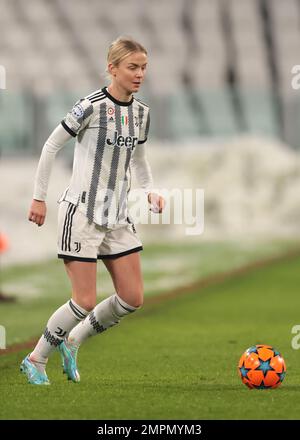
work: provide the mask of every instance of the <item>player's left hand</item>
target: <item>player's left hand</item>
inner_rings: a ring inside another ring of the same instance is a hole
[[[155,213],[161,213],[163,210],[165,206],[165,200],[163,197],[158,194],[154,193],[149,193],[148,196],[148,201],[150,205],[151,205],[150,210]]]

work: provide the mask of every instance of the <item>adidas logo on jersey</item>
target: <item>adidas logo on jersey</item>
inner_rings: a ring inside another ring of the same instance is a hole
[[[136,145],[138,140],[138,137],[128,136],[125,137],[121,135],[119,135],[118,131],[115,131],[114,134],[114,139],[106,138],[106,143],[111,146],[117,146],[121,147],[126,146],[124,147],[129,148],[133,149]]]

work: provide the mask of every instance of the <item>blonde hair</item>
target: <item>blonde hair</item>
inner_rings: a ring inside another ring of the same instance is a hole
[[[107,56],[107,65],[111,64],[114,66],[118,66],[122,60],[132,53],[137,52],[142,52],[147,55],[147,51],[141,44],[134,40],[130,37],[119,37],[114,41],[110,44]],[[106,73],[109,73],[108,68],[107,69]]]

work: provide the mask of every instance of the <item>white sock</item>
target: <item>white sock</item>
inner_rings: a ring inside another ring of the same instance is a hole
[[[113,295],[99,303],[85,319],[75,327],[71,331],[68,338],[68,342],[73,345],[79,346],[83,342],[89,337],[98,334],[119,323],[121,318],[137,310],[137,308],[129,305],[116,294]]]
[[[44,370],[49,356],[56,348],[68,335],[71,329],[78,324],[78,321],[84,320],[88,314],[88,312],[77,304],[71,299],[57,310],[54,313],[50,318],[44,333],[39,340],[34,350],[30,355],[30,360],[32,360],[40,371]]]

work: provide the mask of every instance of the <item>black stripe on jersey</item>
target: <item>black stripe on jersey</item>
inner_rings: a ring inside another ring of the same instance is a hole
[[[94,102],[100,101],[106,98],[105,96],[101,96],[101,97],[90,99],[91,104],[92,103],[96,103]]]
[[[134,121],[133,108],[132,106],[128,108],[128,132],[129,136],[135,137],[134,136]],[[131,151],[131,149],[128,150]]]
[[[89,99],[91,103],[98,101],[96,100],[101,100],[105,98],[105,96],[98,96],[100,97],[96,97]]]
[[[105,226],[108,224],[108,220],[109,212],[111,205],[113,201],[111,195],[115,190],[117,175],[119,164],[120,153],[121,149],[119,148],[114,148],[113,150],[111,164],[108,181],[106,197],[105,199],[107,202],[106,208],[102,214],[102,225]],[[115,123],[116,131],[120,134],[122,133],[121,116],[121,110],[120,106],[115,106]]]
[[[149,131],[150,125],[150,112],[148,112],[147,120],[145,130],[145,138],[147,139]]]
[[[125,177],[123,182],[119,200],[117,215],[117,218],[121,218],[121,219],[125,217],[125,212],[127,205],[128,178],[128,169],[130,162],[132,151],[129,147],[126,151],[125,168]],[[128,107],[128,132],[129,136],[134,136],[134,123],[133,110],[133,106],[129,106],[131,107]]]
[[[149,106],[139,99],[135,97],[134,98],[134,99],[144,106],[148,108],[149,108]]]
[[[62,119],[61,124],[66,131],[71,135],[74,137],[75,137],[78,135],[70,129],[66,124],[64,120],[63,121]]]
[[[143,126],[145,113],[145,110],[143,106],[139,105],[138,110],[138,117],[140,126]],[[138,144],[143,144],[147,139],[147,133],[148,135],[150,121],[149,117],[149,113],[148,111],[148,116],[146,124],[145,133],[145,138],[144,140],[140,140],[139,139]]]
[[[102,97],[105,96],[103,92],[97,92],[99,93],[95,93],[94,95],[88,97],[87,99],[90,100],[94,99],[98,97]]]
[[[103,91],[101,90],[102,89],[98,90],[86,96],[87,99],[93,98],[95,95],[98,95],[102,93],[103,95]]]
[[[97,91],[92,94],[88,95],[88,98],[92,98],[96,96],[101,95],[101,94],[104,95],[103,91],[101,90],[99,90]]]
[[[138,117],[140,126],[144,125],[143,124],[143,122],[145,111],[145,110],[143,106],[139,105],[138,110]]]
[[[96,197],[100,175],[101,170],[104,151],[105,140],[107,133],[107,107],[106,102],[100,103],[99,126],[100,128],[98,132],[97,144],[95,154],[92,175],[90,187],[88,195],[87,216],[89,222],[93,222]]]

